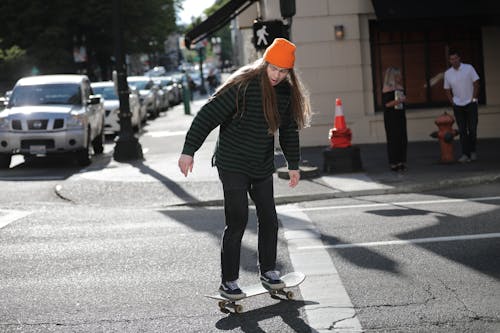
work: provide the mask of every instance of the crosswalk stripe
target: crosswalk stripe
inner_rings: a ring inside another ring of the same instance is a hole
[[[347,248],[368,247],[372,247],[394,245],[405,245],[423,243],[444,242],[455,241],[472,240],[483,239],[496,238],[500,238],[500,233],[487,233],[483,234],[479,234],[465,235],[454,236],[432,237],[403,240],[399,240],[381,241],[374,242],[354,243],[350,244],[346,243],[338,244],[327,245],[305,246],[301,246],[296,249],[301,250],[326,249],[343,249]]]

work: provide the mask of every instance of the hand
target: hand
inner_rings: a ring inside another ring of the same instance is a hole
[[[192,156],[184,154],[181,154],[178,163],[181,173],[183,173],[187,178],[188,172],[192,172],[194,161]]]
[[[298,170],[289,170],[288,172],[290,180],[289,182],[289,186],[292,188],[294,188],[298,183],[300,179],[300,171]]]

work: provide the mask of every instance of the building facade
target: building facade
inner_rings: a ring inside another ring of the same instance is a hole
[[[301,142],[306,146],[320,146],[329,144],[328,134],[333,125],[336,98],[341,98],[348,127],[353,131],[353,143],[371,143],[386,142],[381,101],[381,90],[384,70],[389,66],[396,66],[402,69],[407,98],[407,114],[408,136],[410,141],[434,140],[429,134],[436,130],[435,119],[444,112],[453,113],[443,90],[443,75],[448,66],[448,51],[451,47],[460,51],[462,62],[473,64],[481,79],[478,134],[479,138],[499,137],[500,113],[500,51],[500,5],[490,1],[443,0],[439,1],[363,0],[295,0],[296,12],[292,19],[283,21],[291,25],[290,38],[297,46],[296,68],[309,90],[314,114],[311,127],[301,131]],[[282,19],[279,0],[259,0],[246,5],[245,10],[236,14],[237,35],[240,65],[251,62],[263,54],[253,49],[252,23],[256,18],[265,21]],[[241,3],[250,1],[232,1]]]

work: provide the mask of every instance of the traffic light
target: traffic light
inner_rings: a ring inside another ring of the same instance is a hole
[[[265,49],[273,42],[275,38],[284,38],[289,39],[289,35],[287,27],[281,20],[273,20],[271,21],[258,21],[254,22],[253,27],[253,39],[254,45],[257,50]]]

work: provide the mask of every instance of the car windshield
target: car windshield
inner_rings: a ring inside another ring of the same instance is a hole
[[[18,106],[55,105],[53,104],[70,105],[82,105],[80,86],[79,84],[46,84],[44,85],[35,85],[19,86],[15,87],[9,100],[9,107]]]
[[[103,96],[105,100],[118,100],[118,96],[116,95],[115,90],[113,86],[109,86],[95,87],[93,86],[94,95],[95,94],[99,94]]]
[[[161,83],[164,86],[168,86],[173,85],[173,81],[169,79],[163,79],[162,78]]]
[[[152,88],[153,84],[153,82],[149,80],[129,80],[129,83],[139,90],[148,90]]]

